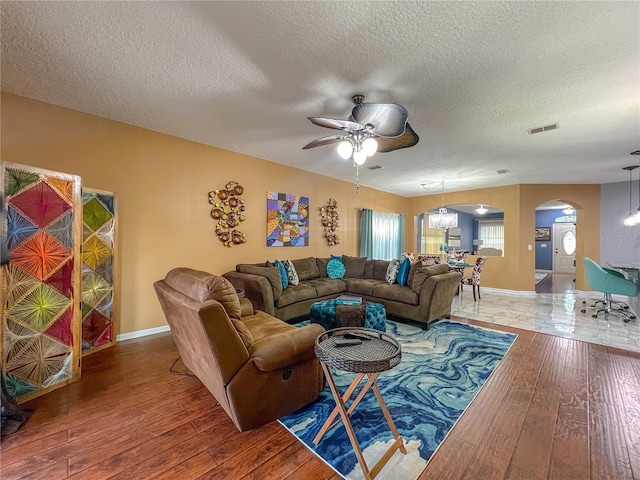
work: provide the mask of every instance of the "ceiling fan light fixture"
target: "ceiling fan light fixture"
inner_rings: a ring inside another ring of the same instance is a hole
[[[354,162],[358,165],[363,165],[365,162],[367,158],[367,153],[362,149],[359,150],[354,152],[353,153],[353,158]]]
[[[483,214],[487,213],[488,209],[481,204],[479,208],[476,209],[476,212],[481,215],[485,215]]]
[[[363,143],[362,144],[362,148],[365,152],[367,156],[373,156],[377,151],[378,147],[378,143],[374,138],[370,137],[366,139],[365,139]]]
[[[345,140],[340,143],[337,148],[338,155],[342,158],[346,160],[350,158],[353,152],[353,145],[350,141],[345,139]]]
[[[575,210],[569,205],[568,205],[563,209],[563,213],[566,215],[571,215],[575,214]]]

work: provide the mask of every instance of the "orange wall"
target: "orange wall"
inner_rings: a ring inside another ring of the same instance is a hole
[[[557,200],[570,204],[577,209],[577,223],[576,227],[577,241],[576,259],[580,259],[585,255],[595,259],[600,257],[600,185],[532,185],[523,184],[508,186],[447,193],[443,202],[447,205],[482,203],[503,209],[505,213],[505,245],[503,257],[490,257],[485,264],[482,275],[482,286],[521,291],[534,291],[535,253],[534,231],[535,227],[535,207],[551,200]],[[407,223],[413,225],[413,217],[428,210],[440,207],[443,201],[440,194],[412,198]],[[581,261],[576,261],[576,289],[581,290],[590,290],[586,283]],[[415,232],[407,232],[407,239],[412,239],[413,250],[416,251]],[[408,248],[411,244],[410,240],[406,243]],[[532,250],[528,250],[528,245],[532,245]]]
[[[163,277],[172,267],[187,266],[221,274],[235,267],[236,263],[337,254],[358,255],[359,208],[402,213],[407,211],[409,203],[407,198],[363,187],[356,196],[354,184],[259,159],[21,97],[3,93],[1,99],[1,160],[73,174],[81,175],[84,186],[113,192],[117,195],[119,223],[118,240],[119,258],[120,334],[166,325],[152,286],[153,282]],[[306,247],[266,247],[266,191],[275,191],[307,196],[310,200],[310,245]],[[222,188],[231,179],[243,185],[247,220],[241,226],[247,237],[247,244],[230,248],[221,245],[214,233],[215,222],[209,215],[208,192]],[[338,232],[344,243],[330,248],[322,237],[319,209],[331,196],[338,201],[341,225]]]

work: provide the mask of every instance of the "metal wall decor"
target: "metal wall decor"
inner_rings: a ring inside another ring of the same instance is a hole
[[[211,217],[217,221],[215,232],[219,240],[226,246],[231,247],[231,246],[246,243],[246,237],[244,233],[237,228],[246,219],[244,214],[245,208],[244,201],[241,197],[245,189],[235,181],[230,181],[225,185],[225,189],[217,190],[209,192],[209,202],[213,207],[210,213]]]
[[[340,238],[336,233],[336,231],[339,226],[339,213],[337,209],[337,201],[331,197],[326,204],[328,205],[320,207],[320,214],[322,218],[323,235],[329,246],[340,245]]]

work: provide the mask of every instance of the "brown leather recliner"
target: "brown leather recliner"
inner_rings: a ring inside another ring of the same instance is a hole
[[[247,299],[239,299],[235,289],[226,278],[188,268],[177,268],[170,271],[163,280],[153,284],[184,364],[197,376],[225,410],[240,431],[256,428],[294,411],[314,401],[324,386],[323,373],[314,352],[315,339],[325,330],[316,324],[297,328],[261,311],[255,311]]]

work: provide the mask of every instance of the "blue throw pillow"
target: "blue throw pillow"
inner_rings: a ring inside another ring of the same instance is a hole
[[[398,271],[397,278],[397,283],[400,285],[407,285],[408,278],[411,266],[411,262],[410,262],[409,258],[405,258],[400,264]]]
[[[328,277],[334,279],[339,278],[343,278],[346,270],[344,264],[339,260],[334,258],[328,262],[327,267],[327,273]]]
[[[283,263],[278,260],[274,260],[274,266],[277,266],[279,270],[282,283],[283,287],[283,289],[288,287],[289,283],[286,271],[284,266]]]
[[[342,262],[342,256],[332,255],[331,254],[331,259],[334,259],[339,261]]]

